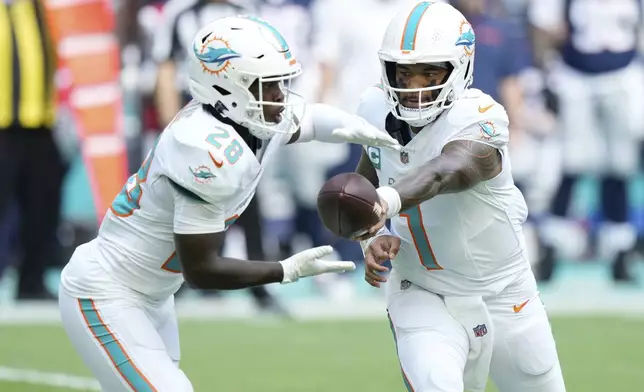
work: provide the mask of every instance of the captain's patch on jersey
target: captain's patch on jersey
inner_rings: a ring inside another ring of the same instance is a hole
[[[210,168],[204,165],[201,165],[194,169],[192,167],[188,167],[193,175],[195,182],[201,184],[205,184],[209,183],[212,179],[216,177],[212,172]]]
[[[376,147],[369,146],[367,149],[367,153],[375,169],[381,169],[381,153],[380,148]]]
[[[491,139],[491,138],[499,135],[500,134],[496,129],[493,122],[489,121],[484,121],[486,122],[480,122],[478,125],[481,131],[481,137],[487,140]]]

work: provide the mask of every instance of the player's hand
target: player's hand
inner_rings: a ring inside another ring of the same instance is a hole
[[[333,136],[350,143],[370,146],[387,147],[399,150],[402,148],[398,141],[385,132],[381,131],[377,128],[370,124],[364,119],[360,118],[360,120],[349,126],[343,128],[339,128],[332,131]]]
[[[381,198],[379,204],[380,208],[376,209],[379,213],[379,221],[368,229],[367,232],[353,239],[357,241],[362,241],[370,238],[374,236],[379,230],[385,226],[387,218],[388,205],[386,201]]]
[[[334,272],[341,273],[355,269],[355,263],[347,261],[327,261],[320,259],[334,252],[332,246],[322,246],[320,247],[312,248],[298,253],[280,262],[284,271],[284,276],[281,284],[297,282],[300,278]]]
[[[388,268],[382,265],[384,261],[393,259],[397,254],[400,248],[401,241],[400,238],[392,235],[384,235],[375,239],[369,246],[365,252],[365,281],[374,287],[379,288],[381,283],[386,282],[386,278],[380,275],[379,273],[388,271]]]

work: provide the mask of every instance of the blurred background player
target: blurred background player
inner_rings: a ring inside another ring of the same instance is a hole
[[[334,158],[318,152],[323,151],[343,150],[345,146],[329,146],[323,143],[312,142],[304,144],[298,144],[284,150],[271,166],[266,171],[258,190],[258,199],[267,233],[272,233],[266,239],[267,251],[275,255],[286,255],[301,247],[303,241],[315,246],[325,243],[315,209],[317,191],[326,177],[324,167],[319,164],[326,164]],[[292,46],[294,52],[298,53],[298,59],[306,71],[293,83],[293,88],[308,101],[314,101],[318,74],[315,61],[311,51],[311,38],[313,27],[309,6],[311,1],[275,0],[261,0],[259,4],[259,13],[265,20],[271,20]],[[305,213],[311,210],[315,215]],[[302,209],[302,205],[307,205],[307,209]]]
[[[450,3],[460,10],[472,24],[477,38],[476,60],[474,64],[474,81],[472,87],[483,90],[504,106],[509,115],[511,136],[509,150],[512,157],[512,171],[515,182],[524,195],[529,208],[529,218],[524,227],[533,264],[543,252],[542,243],[538,230],[544,214],[547,210],[560,177],[558,158],[556,140],[551,136],[554,128],[552,113],[550,113],[543,98],[545,84],[543,73],[534,65],[532,49],[525,27],[526,3],[521,1],[503,3],[499,0],[452,0]],[[545,166],[542,162],[551,163]]]
[[[56,237],[60,218],[61,190],[66,165],[54,138],[55,117],[56,113],[54,74],[57,66],[57,58],[41,0],[17,0],[0,2],[0,113],[0,212],[0,224],[2,235],[0,254],[0,277],[4,268],[16,255],[18,276],[17,299],[43,300],[55,298],[47,290],[45,284],[45,272],[47,268],[58,266],[59,243]]]
[[[211,21],[222,17],[246,14],[255,14],[255,8],[251,6],[253,2],[243,2],[232,0],[171,0],[166,3],[163,9],[163,22],[162,27],[156,30],[155,39],[153,45],[153,57],[158,64],[156,94],[156,102],[160,124],[163,128],[170,122],[181,107],[190,100],[188,89],[188,80],[186,76],[187,54],[194,36],[200,27]]]
[[[581,228],[569,219],[570,206],[575,186],[581,176],[591,174],[600,177],[599,226],[595,250],[600,258],[612,260],[612,276],[615,281],[629,281],[633,279],[629,272],[628,261],[636,242],[637,233],[630,220],[631,206],[628,190],[628,181],[638,170],[638,141],[641,137],[644,115],[641,109],[644,105],[644,79],[642,65],[638,58],[638,49],[642,32],[642,4],[640,0],[621,0],[606,2],[587,0],[544,0],[531,3],[530,22],[534,28],[534,44],[537,62],[550,73],[550,87],[556,96],[559,134],[564,174],[552,204],[552,216],[541,229],[547,248],[539,269],[541,279],[548,280],[552,275],[557,252],[576,243],[576,256],[584,249],[588,233],[580,234]]]

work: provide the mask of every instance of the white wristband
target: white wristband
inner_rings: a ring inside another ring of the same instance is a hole
[[[279,261],[283,269],[283,279],[281,284],[285,284],[297,282],[299,278],[294,264],[290,258],[285,260]]]
[[[360,245],[364,254],[372,242],[378,237],[391,234],[389,230],[388,230],[386,226],[383,226],[374,236],[362,241],[360,241]]]
[[[387,186],[383,186],[376,189],[380,198],[384,200],[387,204],[388,208],[386,212],[387,219],[389,219],[395,216],[400,212],[401,206],[401,199],[399,194],[394,188]]]

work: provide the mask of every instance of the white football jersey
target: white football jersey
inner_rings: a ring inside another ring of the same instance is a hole
[[[137,173],[132,176],[113,202],[100,228],[97,238],[90,243],[93,256],[113,279],[126,287],[153,298],[163,298],[176,293],[183,281],[180,263],[175,252],[174,233],[183,234],[211,233],[224,231],[241,215],[253,197],[264,166],[279,146],[287,143],[291,135],[278,135],[265,142],[255,154],[231,125],[224,124],[203,110],[201,105],[193,101],[178,113],[173,121],[160,136]],[[77,277],[63,275],[63,287],[72,291],[84,291]]]
[[[402,212],[391,220],[392,232],[402,239],[401,249],[392,264],[399,276],[435,293],[445,295],[493,295],[515,279],[517,273],[530,268],[521,227],[527,217],[527,207],[522,194],[515,186],[512,177],[507,145],[509,139],[508,118],[504,108],[489,96],[476,89],[470,89],[435,121],[424,128],[400,151],[385,148],[365,147],[377,172],[381,186],[390,185],[440,154],[446,144],[455,140],[472,140],[495,147],[502,153],[503,171],[491,180],[480,183],[468,191],[438,196]],[[384,92],[376,86],[363,93],[358,114],[380,129],[385,130],[385,120],[388,114]]]

